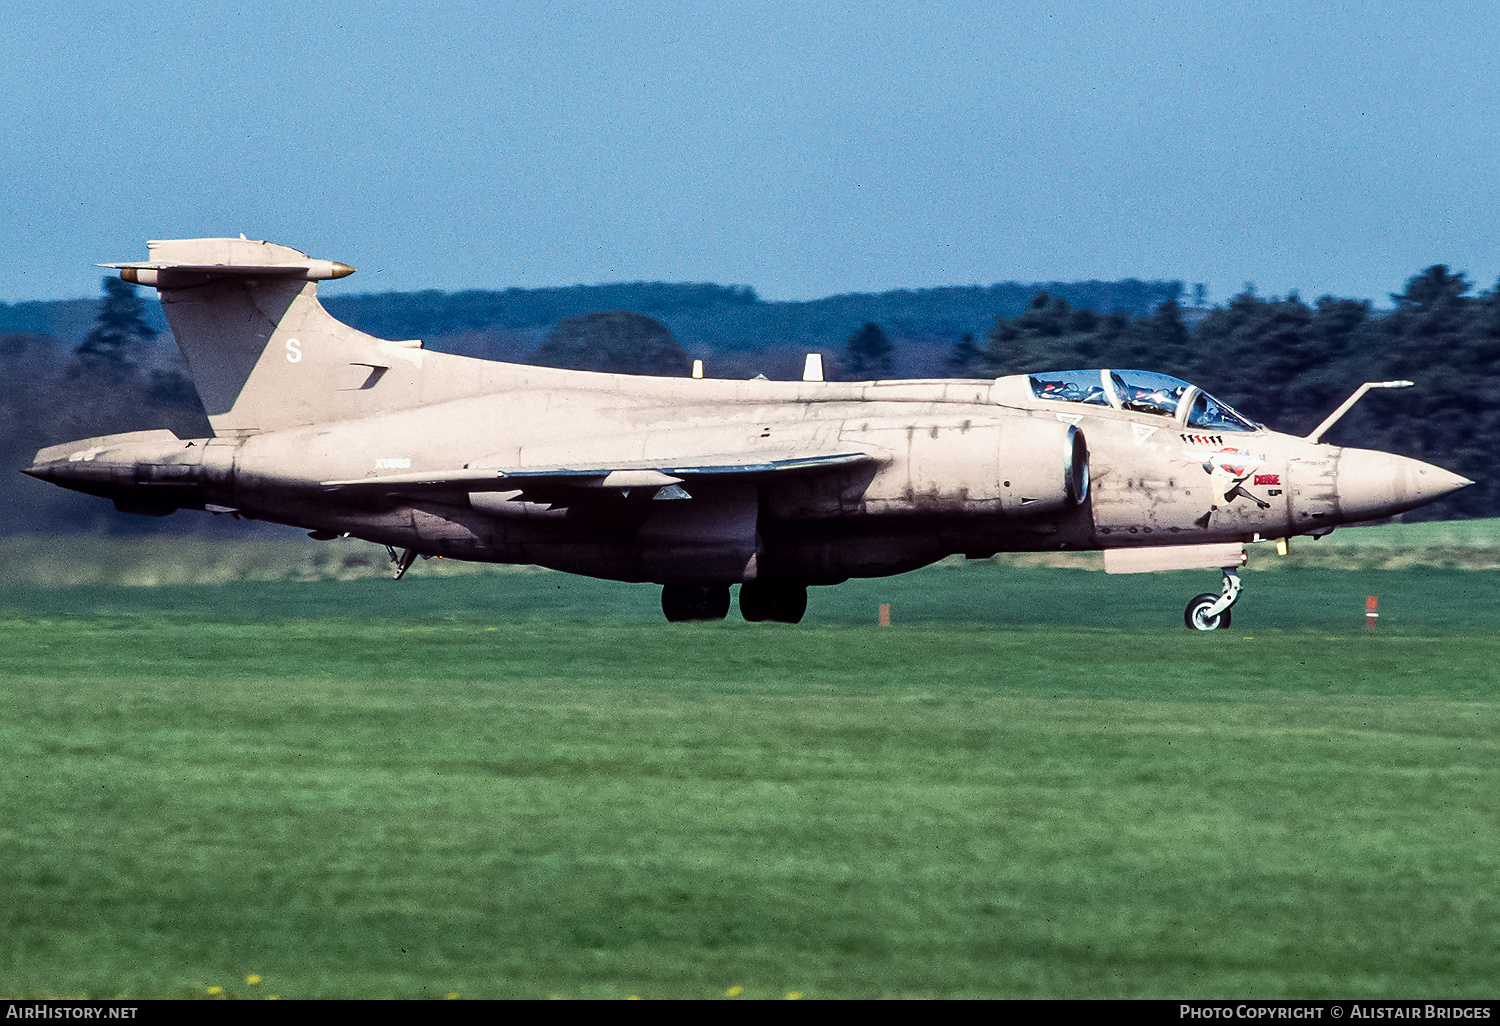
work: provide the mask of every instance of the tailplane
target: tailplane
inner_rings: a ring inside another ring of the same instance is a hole
[[[317,300],[317,282],[355,273],[347,264],[315,259],[288,247],[241,238],[151,241],[148,262],[102,265],[119,269],[124,280],[158,288],[165,314],[217,435],[238,435],[374,414],[418,405],[422,397],[421,378],[424,356],[420,342],[392,342],[374,338],[334,319]]]

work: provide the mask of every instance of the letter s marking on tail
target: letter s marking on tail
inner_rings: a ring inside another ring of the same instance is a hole
[[[287,353],[286,358],[288,362],[294,364],[300,362],[303,356],[299,347],[301,342],[295,338],[290,338],[285,341],[285,346]]]

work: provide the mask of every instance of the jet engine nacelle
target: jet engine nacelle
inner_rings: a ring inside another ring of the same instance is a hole
[[[1000,466],[1003,477],[1001,496],[1006,513],[1023,515],[1054,511],[1079,505],[1087,499],[1090,484],[1089,455],[1085,437],[1076,425],[1031,418],[1007,422],[1001,435]]]
[[[1026,517],[1073,507],[1086,500],[1089,488],[1089,457],[1086,440],[1076,425],[1042,417],[1012,416],[978,425],[970,420],[922,426],[873,425],[843,434],[843,440],[874,445],[892,454],[890,464],[873,480],[865,494],[865,512],[894,514],[936,511],[1010,517]]]

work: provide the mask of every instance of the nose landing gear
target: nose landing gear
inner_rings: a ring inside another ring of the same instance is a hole
[[[1221,594],[1216,596],[1210,593],[1201,594],[1192,599],[1186,608],[1184,617],[1186,626],[1193,630],[1208,631],[1230,626],[1231,620],[1231,608],[1240,596],[1242,585],[1236,567],[1226,567],[1221,570],[1224,579]]]

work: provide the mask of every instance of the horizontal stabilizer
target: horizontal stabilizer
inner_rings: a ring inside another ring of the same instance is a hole
[[[880,462],[879,458],[863,451],[819,454],[758,452],[656,461],[625,461],[558,466],[509,468],[469,468],[453,471],[422,472],[321,482],[330,491],[347,489],[386,492],[432,491],[508,491],[542,485],[587,488],[624,488],[672,484],[687,478],[706,475],[748,477]]]
[[[130,263],[101,264],[97,266],[119,269],[124,280],[137,284],[158,287],[188,286],[202,280],[231,275],[281,277],[297,280],[316,281],[342,278],[354,273],[356,269],[344,263],[324,260],[309,260],[299,263],[252,265],[217,264]]]
[[[92,462],[100,455],[123,446],[144,444],[153,445],[165,445],[181,441],[175,433],[167,429],[149,429],[88,438],[46,447],[37,453],[33,461],[33,470],[52,463],[73,462]]]
[[[355,268],[340,262],[310,258],[304,253],[288,247],[241,238],[236,239],[159,240],[150,242],[151,260],[141,262],[109,263],[98,266],[120,269],[123,280],[160,288],[191,287],[218,278],[229,276],[275,277],[294,280],[317,281],[342,278],[354,273]]]

